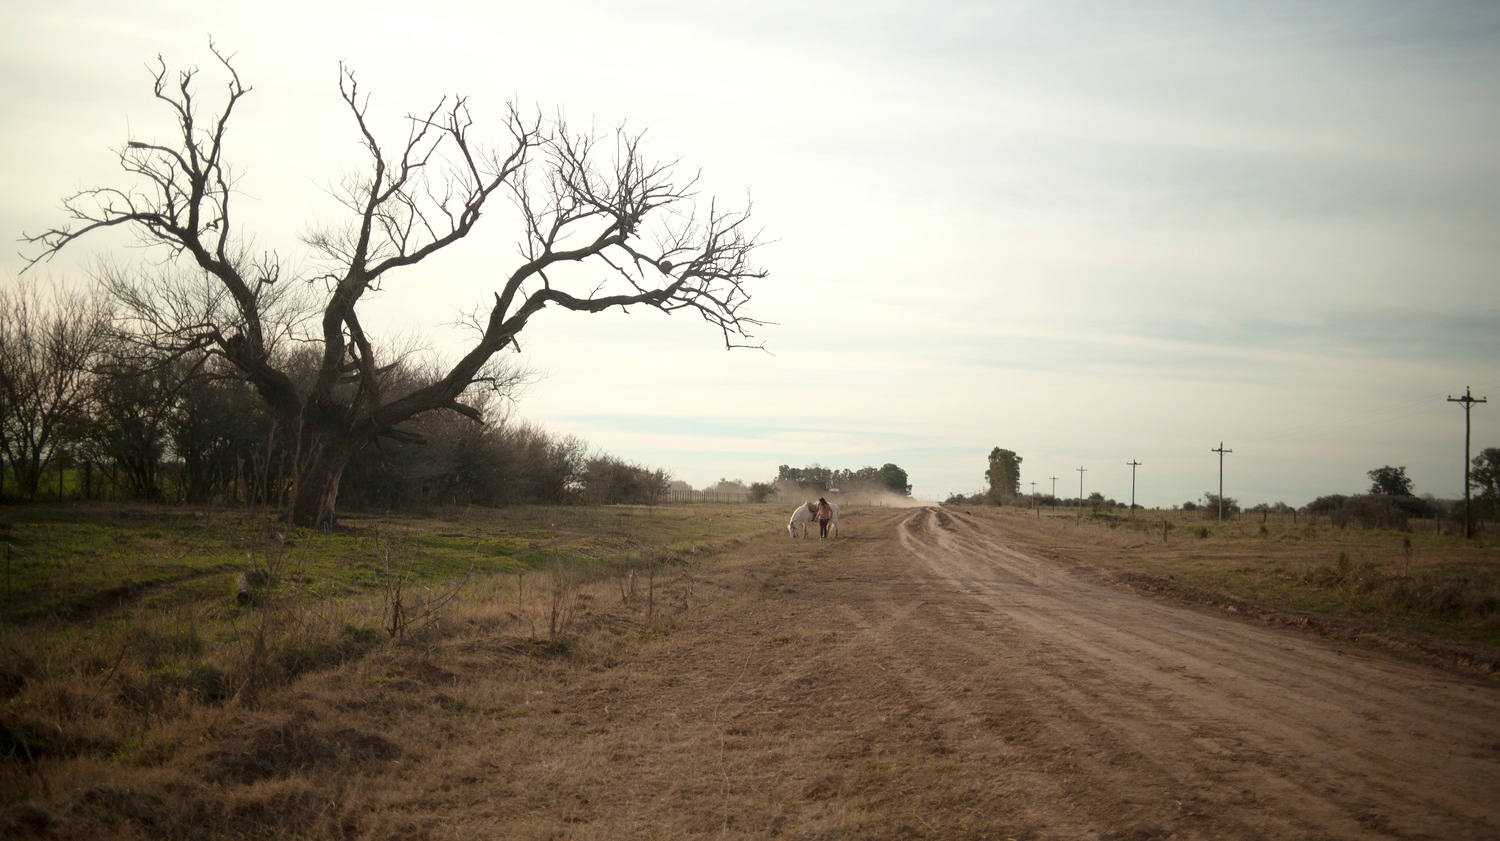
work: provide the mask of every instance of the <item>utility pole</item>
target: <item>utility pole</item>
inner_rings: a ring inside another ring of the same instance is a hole
[[[1039,519],[1039,506],[1037,503],[1036,491],[1035,490],[1036,482],[1032,481],[1030,484],[1032,488],[1031,500],[1033,505],[1033,508],[1036,512]]]
[[[1078,522],[1081,523],[1081,518],[1083,507],[1083,473],[1086,472],[1086,468],[1081,467],[1076,469],[1080,474],[1080,484],[1078,500]]]
[[[1465,443],[1464,466],[1464,532],[1466,540],[1473,537],[1473,519],[1470,498],[1470,448],[1471,436],[1470,411],[1473,405],[1487,403],[1487,398],[1473,398],[1470,392],[1470,387],[1466,386],[1465,395],[1460,398],[1448,397],[1448,402],[1462,403],[1465,413]]]
[[[1223,488],[1223,456],[1227,453],[1231,453],[1234,451],[1225,449],[1222,441],[1217,449],[1211,449],[1211,452],[1215,452],[1219,454],[1219,483],[1218,506],[1218,521],[1223,522],[1224,495]]]
[[[1133,519],[1135,508],[1135,486],[1136,468],[1141,464],[1133,459],[1128,465],[1132,467],[1131,503],[1130,510]]]

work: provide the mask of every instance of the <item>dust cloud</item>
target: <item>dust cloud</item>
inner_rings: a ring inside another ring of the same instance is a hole
[[[820,493],[810,488],[804,488],[788,480],[775,483],[776,491],[775,500],[793,505],[815,501],[821,496],[842,508],[859,507],[917,508],[937,505],[934,501],[917,499],[895,493],[885,488],[865,487],[832,490]]]

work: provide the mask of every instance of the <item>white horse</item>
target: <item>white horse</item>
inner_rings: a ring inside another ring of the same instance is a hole
[[[798,532],[800,525],[801,537],[805,539],[812,524],[816,523],[817,515],[817,503],[809,502],[797,507],[792,514],[788,524],[789,537],[795,539],[799,536]],[[831,532],[836,536],[838,532],[838,504],[828,503],[832,513],[830,524]]]

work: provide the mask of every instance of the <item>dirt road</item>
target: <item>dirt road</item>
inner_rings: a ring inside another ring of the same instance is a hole
[[[962,517],[927,509],[899,525],[900,543],[931,577],[934,596],[923,612],[971,650],[984,671],[1002,675],[1013,709],[993,708],[1006,722],[996,729],[1028,731],[1029,762],[1054,752],[1072,755],[1054,764],[1061,784],[1050,804],[1061,814],[1035,816],[1069,832],[1113,826],[1205,837],[1369,837],[1500,838],[1500,697],[1492,690],[1371,655],[1269,628],[1153,602],[1084,582],[1036,559]],[[986,714],[970,706],[955,714],[983,719]]]
[[[608,838],[741,837],[834,838],[1227,839],[1500,838],[1500,689],[1230,615],[1191,610],[1095,582],[1027,548],[1028,536],[996,521],[933,509],[873,510],[845,520],[843,539],[746,546],[738,582],[702,580],[691,597],[721,604],[712,621],[684,628],[635,652],[634,659],[529,689],[529,713],[487,736],[483,759],[432,777],[424,835],[469,837],[502,831],[510,837]]]

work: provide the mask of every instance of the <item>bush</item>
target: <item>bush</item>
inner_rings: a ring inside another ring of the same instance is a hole
[[[1409,518],[1435,516],[1436,508],[1431,501],[1415,497],[1403,497],[1384,494],[1368,494],[1349,496],[1335,494],[1317,498],[1306,506],[1305,511],[1310,514],[1327,516],[1332,524],[1339,528],[1347,528],[1352,525],[1364,528],[1386,528],[1404,531],[1409,529]]]
[[[1349,497],[1339,494],[1333,494],[1316,498],[1302,509],[1308,514],[1319,515],[1330,515],[1343,507]]]
[[[1220,509],[1220,496],[1211,492],[1205,492],[1202,509],[1205,517],[1213,519],[1218,518]],[[1226,496],[1222,499],[1223,505],[1222,509],[1223,515],[1226,519],[1232,518],[1240,512],[1238,501],[1234,498]]]

